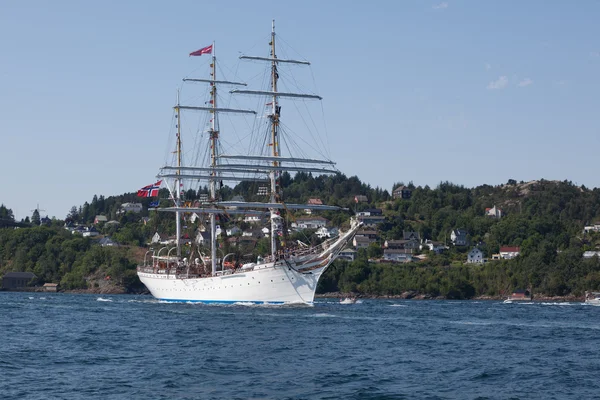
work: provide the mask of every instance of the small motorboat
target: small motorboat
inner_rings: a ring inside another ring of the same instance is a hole
[[[346,297],[348,298],[340,299],[340,304],[356,304],[357,302],[357,298],[355,297]]]

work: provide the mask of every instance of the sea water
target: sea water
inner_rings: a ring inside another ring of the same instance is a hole
[[[600,308],[579,303],[522,303],[504,304],[498,301],[444,301],[366,300],[357,304],[341,304],[334,300],[318,300],[314,306],[207,305],[159,302],[148,296],[17,293],[2,292],[0,296],[0,398],[5,399],[534,399],[600,399]]]

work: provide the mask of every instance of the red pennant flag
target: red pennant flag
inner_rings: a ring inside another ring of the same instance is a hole
[[[190,53],[189,56],[200,56],[204,54],[211,54],[212,52],[213,45],[212,45],[205,47],[198,50]]]

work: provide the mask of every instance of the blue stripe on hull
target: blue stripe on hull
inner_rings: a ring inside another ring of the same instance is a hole
[[[173,302],[184,303],[191,303],[214,304],[225,304],[248,303],[257,304],[274,305],[281,305],[286,304],[286,302],[280,301],[262,301],[240,300],[192,300],[170,299],[166,299],[160,298],[159,301]],[[294,303],[287,303],[290,304],[296,304]],[[307,304],[313,304],[311,303],[304,303]]]

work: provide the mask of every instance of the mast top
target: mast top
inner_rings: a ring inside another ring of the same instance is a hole
[[[272,22],[272,33],[274,36],[275,32],[275,19],[273,19]]]

